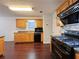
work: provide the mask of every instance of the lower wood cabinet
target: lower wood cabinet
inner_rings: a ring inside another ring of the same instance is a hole
[[[0,37],[0,55],[4,55],[4,37]]]
[[[20,42],[33,42],[34,40],[34,32],[30,33],[28,32],[26,33],[14,33],[14,39],[15,43]]]
[[[75,55],[75,59],[79,59],[79,53],[76,53]]]
[[[14,33],[14,41],[15,43],[26,42],[34,42],[34,32],[30,32],[22,33],[16,32],[18,33]],[[42,31],[41,36],[41,42],[43,42],[43,39],[44,35]]]

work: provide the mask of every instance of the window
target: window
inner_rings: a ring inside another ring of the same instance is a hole
[[[31,31],[35,31],[34,30],[36,26],[36,24],[35,20],[28,20],[27,23],[27,30]]]

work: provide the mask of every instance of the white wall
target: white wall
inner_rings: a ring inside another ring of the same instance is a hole
[[[5,41],[14,41],[14,32],[21,30],[19,28],[17,31],[16,24],[16,18],[21,18],[34,19],[41,19],[41,17],[0,17],[0,36],[3,36],[1,35],[5,36]]]
[[[52,35],[52,15],[45,15],[43,16],[43,20],[44,24],[43,22],[44,29],[43,27],[44,31],[44,42],[45,44],[49,44],[50,42],[50,35]]]
[[[5,41],[13,41],[14,39],[14,32],[16,29],[16,23],[15,19],[16,21],[15,17],[0,17],[0,36],[4,35],[5,37]]]
[[[53,25],[52,28],[52,34],[53,36],[57,36],[61,35],[62,28],[59,26],[57,26],[57,16],[55,11],[53,14],[52,25]]]
[[[74,23],[72,24],[68,24],[63,27],[64,31],[67,30],[79,31],[79,23]]]

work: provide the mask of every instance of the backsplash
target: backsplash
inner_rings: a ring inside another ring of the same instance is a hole
[[[73,24],[69,24],[64,26],[63,28],[64,32],[66,30],[78,31],[79,31],[79,23],[75,23]]]

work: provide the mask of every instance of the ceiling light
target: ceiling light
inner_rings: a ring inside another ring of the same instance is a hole
[[[30,7],[26,7],[28,8],[24,7],[25,8],[21,7],[23,8],[19,7],[9,7],[10,10],[15,11],[32,11],[32,8]]]

